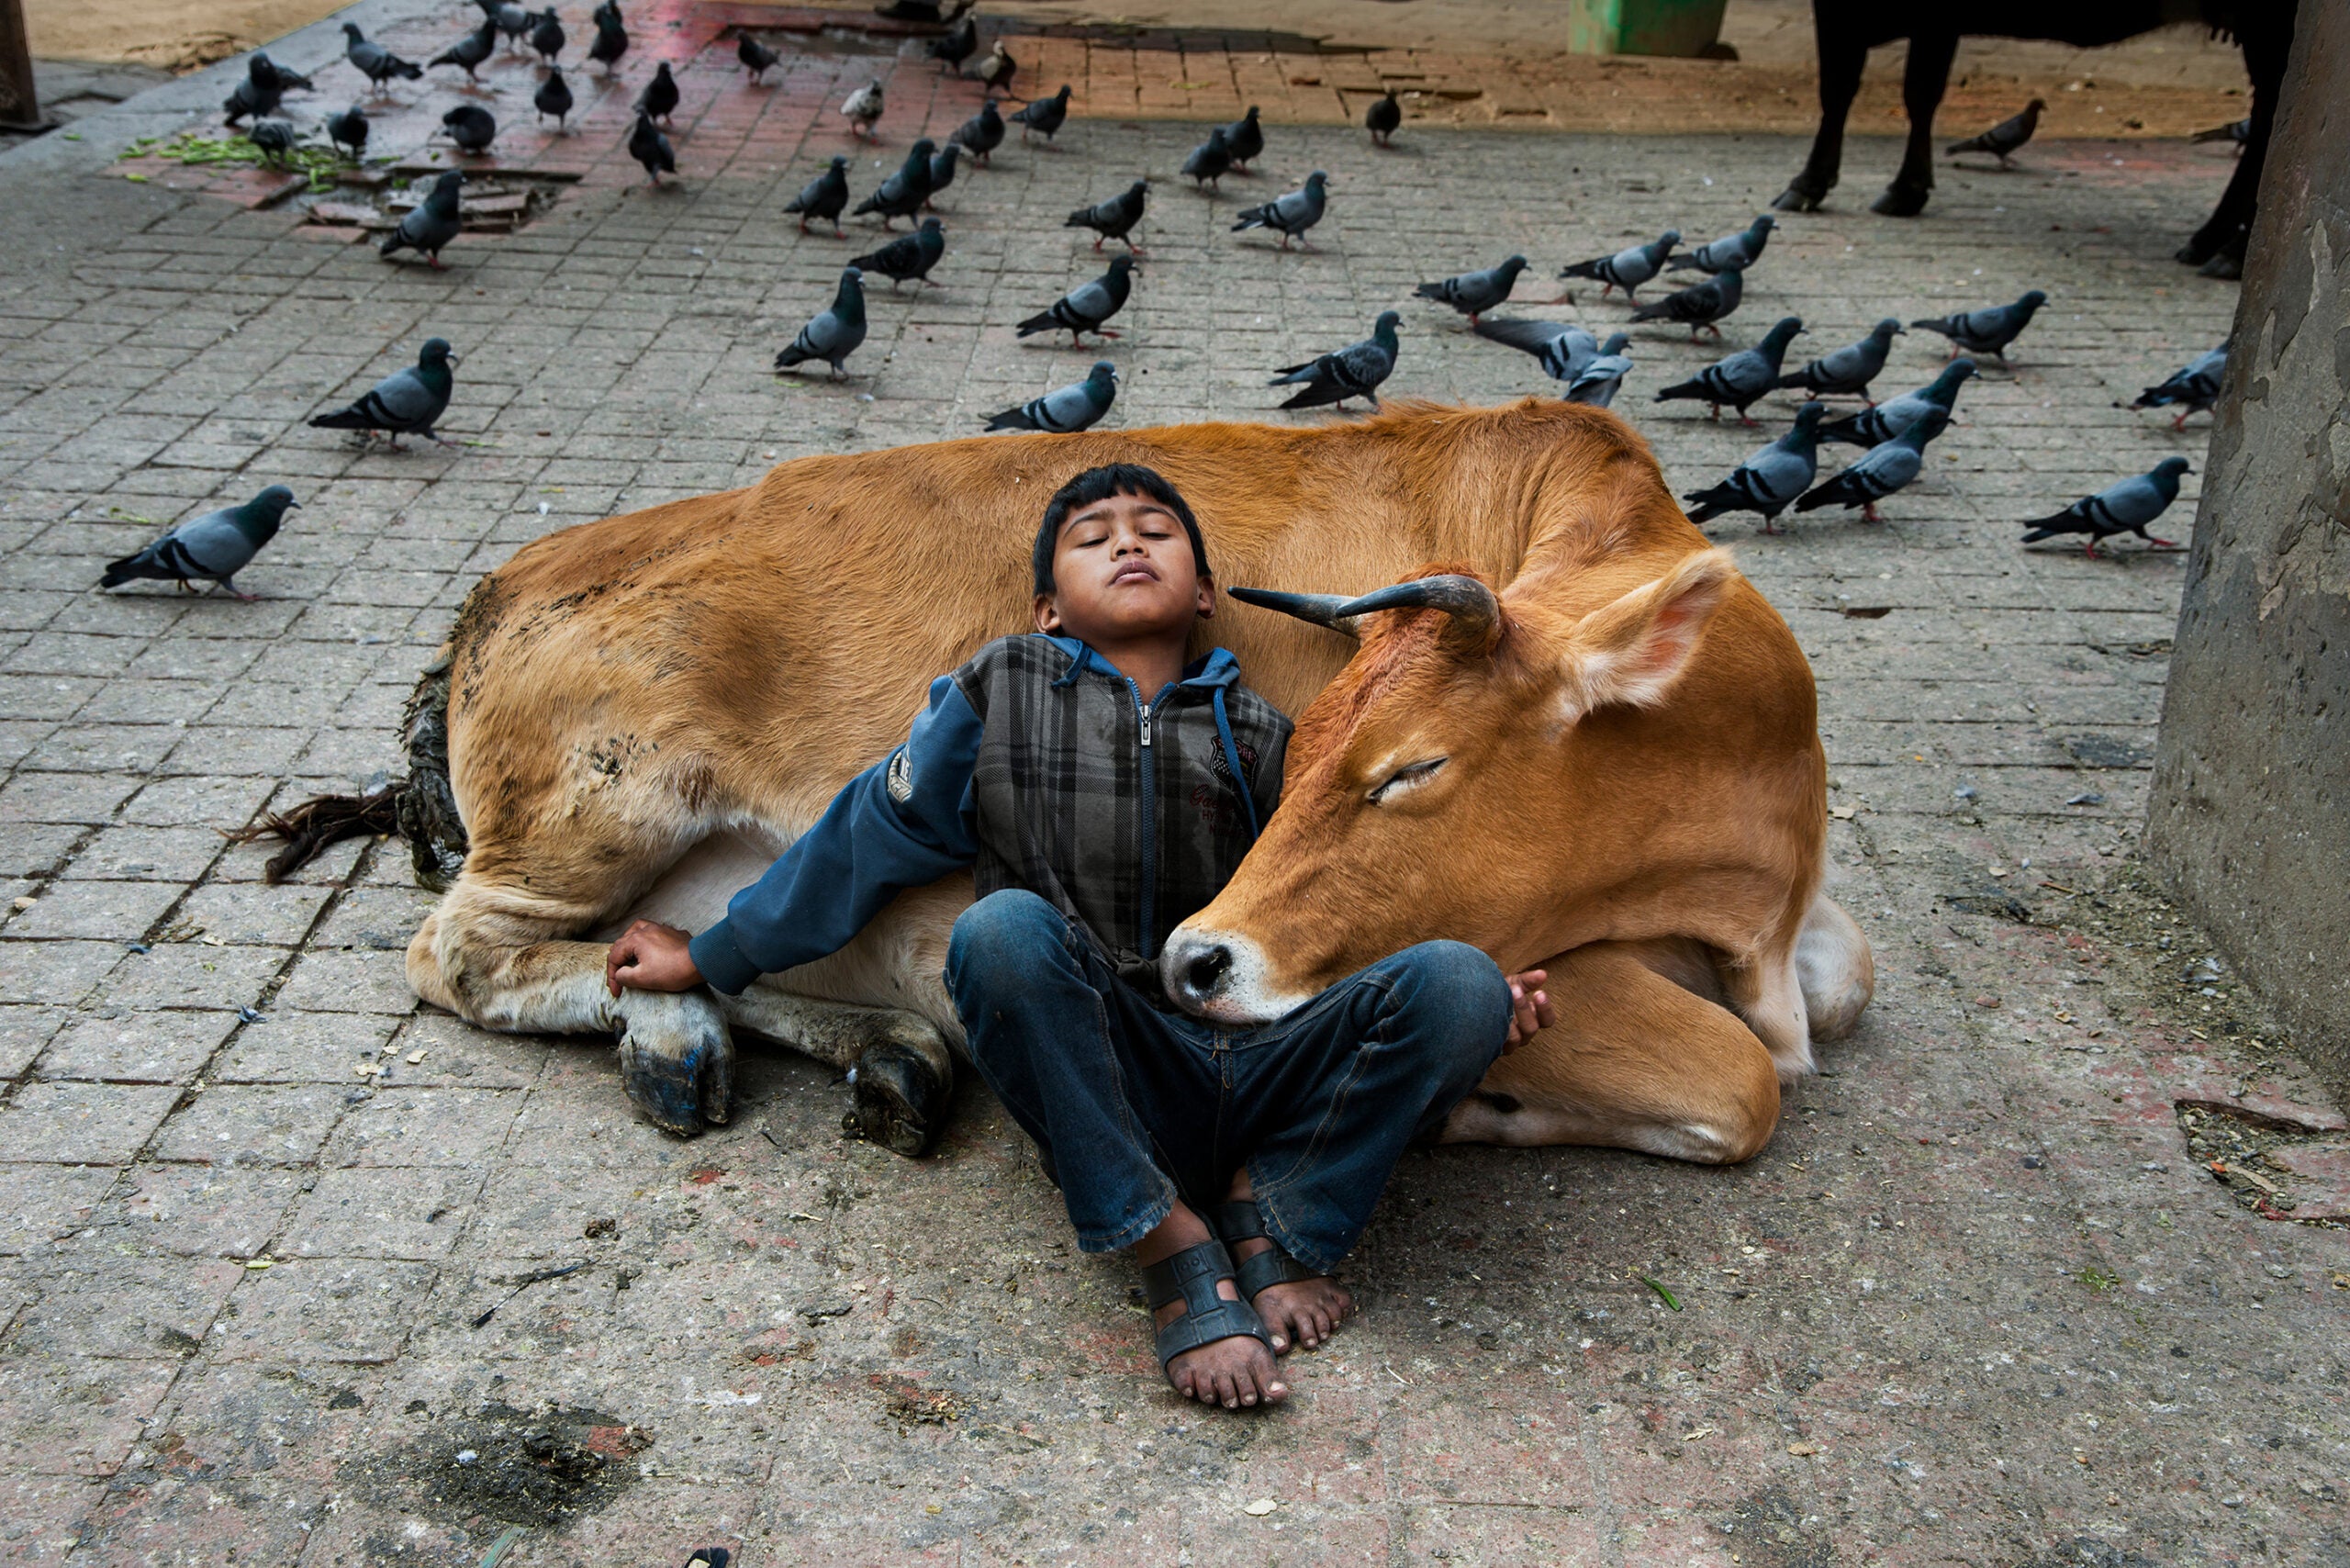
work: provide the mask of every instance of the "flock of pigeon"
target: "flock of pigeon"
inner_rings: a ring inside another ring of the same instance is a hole
[[[1761,340],[1654,396],[1729,408],[1750,427],[1749,409],[1774,390],[1805,393],[1789,432],[1751,454],[1718,484],[1685,494],[1692,521],[1751,511],[1772,533],[1787,508],[1856,507],[1876,522],[1875,504],[1914,482],[1977,362],[1955,356],[1929,385],[1878,404],[1869,395],[1903,326],[1888,317],[1856,342],[1787,371],[1783,361],[1803,321],[1782,318]],[[1024,139],[1055,139],[1068,118],[1070,87],[1002,112],[1018,65],[1000,39],[976,73],[989,95],[944,146],[918,138],[897,170],[851,210],[846,156],[836,156],[783,210],[844,234],[842,215],[912,221],[955,178],[960,158],[987,165],[1016,124]],[[1777,221],[1766,213],[1742,230],[1684,251],[1679,232],[1564,267],[1560,277],[1600,282],[1603,299],[1621,289],[1634,323],[1664,322],[1712,332],[1742,304],[1745,276],[1762,257]],[[1532,355],[1570,401],[1607,408],[1634,367],[1623,330],[1601,342],[1579,325],[1488,316],[1509,299],[1528,259],[1515,254],[1494,266],[1419,285],[1414,296],[1457,310],[1478,336]],[[138,578],[214,582],[244,599],[232,578],[275,533],[295,496],[274,485],[245,503],[189,519],[105,571],[105,588]],[[376,88],[445,64],[473,74],[504,39],[535,49],[547,67],[533,105],[561,124],[574,104],[556,61],[566,40],[555,11],[531,12],[506,0],[478,0],[484,22],[423,68],[398,58],[346,22],[347,58]],[[811,318],[775,359],[778,371],[821,361],[837,376],[867,336],[865,276],[924,282],[946,251],[943,225],[934,215],[846,264],[830,306]],[[1115,196],[1069,213],[1065,224],[1125,245],[1102,274],[1018,324],[1019,334],[1119,335],[1106,325],[1128,302],[1150,182],[1139,178]],[[413,364],[385,378],[348,407],[311,419],[311,425],[398,442],[403,434],[434,440],[453,392],[452,345],[431,338]],[[2121,532],[2169,548],[2146,529],[2176,498],[2188,461],[2175,457],[2025,526],[2024,542],[2085,534],[2087,554]],[[1284,410],[1370,401],[1397,365],[1399,311],[1383,311],[1368,339],[1276,372],[1270,385],[1296,387]],[[1096,424],[1115,402],[1117,367],[1102,359],[1083,379],[988,417],[985,429],[1073,433]],[[2048,297],[2033,289],[2013,302],[1908,323],[1950,340],[1951,354],[2005,356]],[[255,145],[289,151],[298,138],[274,113],[285,93],[310,84],[258,52],[225,107],[231,124],[251,117]],[[449,170],[383,243],[383,254],[415,249],[432,264],[458,231],[460,172]],[[1315,170],[1301,187],[1238,213],[1233,230],[1265,230],[1303,246],[1328,208],[1328,174]],[[1185,161],[1181,173],[1203,186],[1254,162],[1266,150],[1258,107],[1213,130]],[[663,130],[680,96],[666,61],[638,99],[629,149],[655,183],[677,164]],[[2141,394],[2132,408],[2176,407],[2174,429],[2217,400],[2227,352],[2222,344]],[[968,0],[942,15],[933,0],[895,0],[882,11],[947,25],[926,51],[952,72],[979,50]],[[617,0],[601,0],[588,58],[610,72],[629,46]],[[442,122],[461,150],[486,151],[497,130],[488,110],[462,105]],[[852,137],[869,139],[885,106],[878,80],[855,90],[839,106]],[[2037,105],[1953,151],[2009,153],[2031,135]],[[1403,117],[1393,91],[1371,105],[1364,122],[1375,145],[1388,145]],[[356,156],[368,134],[357,106],[328,121],[329,135]],[[1864,449],[1859,459],[1818,483],[1818,446],[1841,442]],[[774,51],[744,32],[737,55],[755,81],[778,61]],[[1644,304],[1637,291],[1662,275],[1695,272],[1700,280]],[[1829,420],[1823,397],[1860,398],[1860,411]]]

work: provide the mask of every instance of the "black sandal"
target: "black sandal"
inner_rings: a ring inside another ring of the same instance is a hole
[[[1214,1208],[1210,1223],[1227,1246],[1249,1239],[1265,1238],[1267,1248],[1237,1262],[1235,1274],[1237,1285],[1246,1299],[1252,1303],[1257,1295],[1272,1285],[1312,1281],[1325,1276],[1297,1260],[1267,1234],[1259,1207],[1253,1198],[1222,1203]]]
[[[1181,1298],[1187,1312],[1156,1330],[1156,1350],[1163,1371],[1176,1356],[1218,1340],[1245,1335],[1258,1339],[1271,1353],[1271,1337],[1245,1294],[1238,1300],[1225,1299],[1215,1288],[1224,1279],[1238,1280],[1229,1254],[1223,1242],[1212,1238],[1142,1268],[1147,1299],[1153,1313]]]

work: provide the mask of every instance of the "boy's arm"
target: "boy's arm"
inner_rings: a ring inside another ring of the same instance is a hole
[[[813,961],[842,948],[897,893],[969,866],[976,857],[971,778],[981,732],[980,719],[950,676],[933,682],[928,709],[915,720],[906,743],[844,788],[816,823],[757,880],[733,896],[725,918],[691,939],[690,955],[702,978],[721,992],[736,995],[758,977]]]

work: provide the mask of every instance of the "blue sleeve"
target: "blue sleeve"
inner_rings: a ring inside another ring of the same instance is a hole
[[[816,960],[842,948],[901,890],[926,884],[971,864],[976,857],[972,778],[982,727],[979,718],[950,676],[933,681],[927,710],[916,719],[906,742],[841,790],[818,822],[754,883],[733,897],[726,917],[692,939],[690,954],[706,981],[724,994],[738,994],[758,977]]]

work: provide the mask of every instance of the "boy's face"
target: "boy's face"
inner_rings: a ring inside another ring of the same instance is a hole
[[[1122,493],[1073,512],[1062,527],[1054,550],[1054,592],[1035,599],[1037,629],[1098,644],[1120,644],[1158,636],[1187,637],[1194,620],[1213,614],[1214,583],[1199,574],[1190,539],[1180,520],[1161,504],[1143,497]]]

